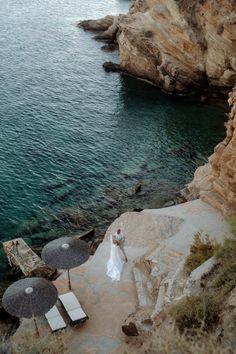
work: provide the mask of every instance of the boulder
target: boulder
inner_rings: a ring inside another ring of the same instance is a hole
[[[133,211],[136,212],[140,212],[144,210],[141,208],[134,208]]]
[[[164,207],[170,207],[175,205],[176,204],[174,200],[169,200],[171,201],[167,201],[163,206]]]
[[[120,72],[120,65],[116,63],[114,63],[110,61],[108,62],[104,62],[103,67],[106,72]]]
[[[108,30],[109,27],[113,24],[115,16],[113,16],[109,15],[105,17],[100,19],[94,20],[88,20],[80,21],[77,25],[87,31],[93,31],[95,32],[100,31],[102,32]]]
[[[118,47],[117,46],[115,43],[109,43],[104,45],[100,48],[104,51],[111,52],[115,51]]]
[[[90,229],[82,234],[77,236],[79,238],[82,240],[87,241],[94,237],[95,235],[95,229],[93,228],[91,229]]]
[[[136,326],[135,323],[131,322],[128,323],[130,324],[124,325],[122,326],[122,330],[125,335],[130,336],[138,336],[139,334]]]
[[[140,182],[138,183],[134,186],[134,194],[136,194],[140,192],[142,188],[142,184]]]

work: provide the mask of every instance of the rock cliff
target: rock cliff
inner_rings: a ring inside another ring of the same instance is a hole
[[[135,0],[132,5],[127,16],[121,16],[118,22],[118,40],[120,52],[120,61],[121,69],[139,77],[147,79],[156,84],[167,92],[187,95],[203,88],[210,88],[214,91],[228,92],[236,83],[236,0]]]
[[[231,107],[231,111],[229,115],[229,119],[226,125],[227,130],[225,139],[219,144],[215,148],[213,155],[209,157],[207,164],[198,168],[195,173],[193,181],[188,186],[188,190],[190,191],[189,200],[199,197],[213,206],[222,211],[225,216],[236,214],[236,86],[231,93],[228,101]]]
[[[120,70],[140,78],[146,79],[158,86],[166,92],[181,95],[190,95],[205,91],[228,93],[236,83],[236,0],[134,0],[127,15],[111,16],[106,17],[97,21],[82,21],[81,26],[86,30],[105,31],[97,36],[98,39],[116,39],[119,45],[120,55]]]

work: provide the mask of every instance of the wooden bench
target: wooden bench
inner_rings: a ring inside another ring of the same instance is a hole
[[[59,295],[59,299],[66,311],[69,317],[70,317],[71,325],[74,325],[85,322],[88,318],[88,317],[83,310],[77,298],[73,292],[70,292],[65,294]]]

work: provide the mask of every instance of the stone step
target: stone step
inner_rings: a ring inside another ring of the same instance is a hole
[[[183,271],[184,261],[183,257],[176,266],[176,270],[173,275],[173,272],[169,272],[166,276],[161,282],[158,293],[155,306],[151,317],[154,321],[161,312],[166,304],[170,303],[176,299],[177,298],[182,296],[185,286],[187,278]]]
[[[138,298],[139,305],[140,307],[144,307],[148,306],[148,295],[146,290],[144,286],[144,281],[145,283],[146,278],[144,274],[138,267],[134,266],[133,268],[133,272],[134,276],[136,289]]]
[[[168,287],[166,293],[166,300],[165,298],[166,303],[170,303],[171,302],[176,298],[177,298],[183,294],[187,279],[187,277],[183,270],[185,261],[185,258],[179,262],[179,263],[173,276],[169,281],[168,283]]]
[[[164,282],[162,282],[159,288],[158,296],[157,299],[154,310],[151,316],[151,319],[154,320],[160,314],[163,309],[165,304],[166,290],[166,286]]]
[[[153,307],[154,305],[154,303],[151,294],[149,293],[148,284],[148,275],[140,270],[139,267],[135,266],[133,267],[133,271],[135,283],[138,299],[139,306],[142,307],[144,306],[149,307]]]

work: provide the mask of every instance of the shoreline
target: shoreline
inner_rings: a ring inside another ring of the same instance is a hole
[[[88,242],[95,253],[86,264],[80,268],[72,271],[74,278],[83,285],[78,287],[78,296],[84,304],[89,303],[91,314],[95,321],[91,320],[78,334],[74,329],[70,346],[72,353],[79,344],[82,350],[86,349],[98,339],[99,346],[104,342],[107,347],[112,346],[115,353],[128,348],[123,343],[124,338],[121,328],[130,312],[135,312],[137,303],[141,304],[144,299],[138,292],[133,277],[133,270],[140,257],[146,256],[150,251],[155,252],[160,245],[175,253],[179,258],[186,256],[195,234],[201,226],[203,231],[212,233],[214,238],[220,242],[229,230],[225,218],[219,211],[203,201],[198,199],[186,203],[177,196],[177,190],[174,194],[175,184],[168,180],[169,188],[164,194],[176,196],[168,199],[164,202],[160,199],[167,207],[161,206],[151,209],[144,207],[149,201],[151,206],[156,200],[158,189],[153,181],[147,189],[141,178],[128,176],[132,182],[131,188],[113,190],[113,185],[108,193],[98,197],[99,202],[83,207],[62,207],[56,215],[50,215],[46,226],[43,217],[30,220],[16,236],[23,236],[40,255],[43,245],[55,238],[66,235],[75,236],[89,228],[95,229],[95,233]],[[131,260],[124,274],[124,278],[117,287],[112,285],[110,293],[106,294],[105,289],[109,289],[110,284],[104,277],[105,261],[108,256],[108,249],[109,245],[108,238],[118,227],[125,228],[125,232],[128,236],[127,241],[128,256]],[[6,332],[9,337],[16,330],[13,337],[16,342],[22,331],[31,326],[31,321],[25,321],[16,329],[16,320],[10,318]],[[117,66],[116,71],[155,86],[159,85],[144,78],[139,78],[130,72],[121,72],[122,68]],[[61,291],[66,291],[64,273],[54,282]],[[116,295],[122,305],[120,309],[113,310],[113,300]],[[112,329],[112,317],[119,317],[119,328]],[[190,160],[197,160],[197,155],[195,151],[188,149]],[[105,335],[102,328],[101,317],[104,312],[107,317],[105,324]],[[41,331],[47,331],[44,321],[40,319]],[[89,219],[89,210],[93,209],[95,219]],[[201,101],[208,100],[204,92],[201,95]],[[70,191],[64,195],[60,196],[61,200],[68,197]],[[178,153],[185,153],[186,145],[183,150],[180,146]],[[173,92],[160,88],[164,92],[171,95]],[[8,286],[17,279],[10,279]],[[128,304],[122,304],[126,300],[125,293],[128,299]],[[112,41],[116,40],[112,32]],[[96,272],[97,279],[93,277]],[[187,95],[182,97],[187,100]],[[133,183],[136,178],[137,184]],[[154,169],[151,174],[155,174]],[[101,304],[102,309],[98,308]],[[150,203],[150,195],[152,199]]]
[[[138,79],[143,79],[160,88],[165,94],[180,96],[191,97],[205,101],[209,95],[225,97],[236,84],[235,50],[234,45],[235,36],[234,31],[234,22],[230,19],[230,15],[235,13],[235,8],[232,2],[228,0],[222,0],[213,4],[209,1],[190,4],[185,0],[180,3],[176,0],[158,4],[152,3],[135,1],[131,4],[127,14],[121,14],[117,16],[107,15],[103,18],[80,21],[77,26],[96,34],[94,40],[102,40],[111,44],[118,45],[120,58],[119,63],[105,62],[103,66],[106,72],[116,72],[132,76]],[[219,11],[222,7],[225,11]],[[224,47],[224,53],[220,51]]]
[[[29,220],[28,227],[26,222],[25,229],[26,233],[20,232],[10,238],[22,237],[31,248],[39,255],[43,246],[47,243],[56,238],[66,236],[78,236],[83,235],[89,231],[94,230],[94,235],[91,235],[87,240],[92,247],[96,246],[100,242],[101,242],[107,229],[114,219],[126,211],[142,210],[141,206],[150,207],[162,207],[167,203],[176,204],[180,202],[181,200],[179,193],[179,189],[167,185],[162,196],[158,196],[158,187],[153,184],[151,188],[144,181],[141,185],[141,191],[135,192],[135,184],[127,190],[109,190],[107,196],[107,202],[102,205],[98,204],[90,207],[99,220],[97,223],[93,222],[88,219],[86,214],[83,214],[83,210],[79,210],[76,208],[63,208],[64,211],[61,217],[67,228],[55,229],[54,222],[52,218],[51,227],[47,225],[48,231],[42,232],[43,230],[39,229],[39,233],[36,229],[37,221],[33,222]],[[17,279],[19,275],[13,272],[7,265],[8,270],[8,274],[6,278],[0,282],[1,288],[4,288]],[[6,264],[6,259],[4,255],[3,260]],[[30,227],[32,227],[32,232],[30,231]],[[61,223],[58,224],[60,228]],[[39,223],[39,228],[41,227]]]
[[[96,227],[94,230],[94,236],[93,236],[87,240],[92,250],[92,254],[95,254],[100,245],[105,241],[107,231],[110,227],[122,214],[128,212],[127,210],[120,213],[118,213],[116,217],[111,216],[109,221],[105,224],[103,224],[104,233],[102,237],[100,234],[96,236]],[[19,323],[18,319],[16,319],[9,315],[0,307],[0,311],[3,311],[4,316],[8,319],[4,321],[0,320],[0,326],[5,334],[6,338],[10,337],[17,329],[19,327]],[[0,283],[0,290],[2,294],[7,288],[10,285],[15,281],[21,278],[22,276],[21,272],[16,269],[9,267],[8,273],[10,277],[9,281],[5,281],[4,283]],[[186,200],[182,194],[178,191],[172,196],[173,198],[165,202],[166,206],[159,207],[165,209],[169,207],[169,205],[177,205],[186,202]],[[32,249],[37,255],[41,256],[41,250],[46,243],[50,241],[46,240],[43,244],[39,245],[29,245]],[[73,234],[65,234],[62,236],[78,236],[78,232],[74,232]],[[132,189],[132,196],[138,196],[139,192],[135,193],[134,186]],[[143,209],[138,210],[140,211],[133,210],[130,212],[142,212]]]

